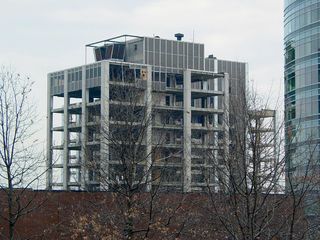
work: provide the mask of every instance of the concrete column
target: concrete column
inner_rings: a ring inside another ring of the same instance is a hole
[[[152,170],[151,172],[152,164],[152,67],[148,65],[147,72],[147,88],[145,93],[146,115],[147,121],[146,142],[146,151],[147,156],[146,163],[146,172],[147,176],[146,183],[147,181],[146,191],[150,191],[152,187]]]
[[[87,113],[88,93],[86,81],[86,66],[82,66],[82,102],[81,123],[81,155],[80,153],[81,159],[80,163],[81,167],[81,172],[80,170],[81,178],[81,190],[85,190],[86,189],[87,179],[86,160],[87,158],[86,154],[87,134],[87,125],[86,127],[87,121]]]
[[[102,182],[101,183],[101,190],[108,190],[109,188],[108,183],[109,185],[109,148],[108,144],[109,144],[108,138],[109,126],[109,62],[103,61],[101,64],[101,118],[101,122],[100,129],[101,133],[100,144],[100,162]]]
[[[224,105],[223,103],[224,111],[224,119],[223,123],[224,135],[224,144],[225,142],[224,151],[224,156],[226,159],[230,159],[229,156],[229,141],[230,143],[229,136],[229,75],[228,73],[224,73]],[[229,178],[227,175],[225,181],[227,183]]]
[[[147,56],[146,51],[146,43],[147,39],[145,36],[143,39],[143,53],[142,51],[143,55],[143,64],[147,64],[147,61],[146,54]]]
[[[219,181],[218,174],[216,173],[217,169],[216,167],[218,164],[218,150],[214,149],[213,151],[214,161],[215,161],[214,166],[215,176],[214,174],[215,182],[216,183],[220,182]],[[213,62],[213,67],[212,71],[215,73],[218,73],[218,60],[217,58],[213,58],[208,60]],[[214,127],[218,127],[218,114],[214,113],[216,114],[213,114],[213,125]],[[218,103],[219,99],[218,96],[214,96],[213,98],[214,102],[214,106],[213,107],[214,109],[218,109]],[[218,132],[214,132],[214,146],[217,147],[218,145]],[[218,91],[218,78],[214,78],[214,90],[217,91]],[[214,187],[214,191],[219,191],[219,187],[217,185]],[[209,68],[210,66],[210,61],[209,63]]]
[[[275,171],[277,175],[277,177],[280,173],[279,167],[278,164],[279,164],[278,159],[278,147],[277,149],[278,143],[277,145],[278,140],[277,123],[276,114],[277,114],[275,109],[273,112],[272,122],[273,122],[272,128],[273,126],[273,161],[272,165],[273,171]],[[274,188],[275,193],[276,193],[280,192],[279,185],[279,178],[275,183],[274,181],[275,190]]]
[[[273,138],[274,136],[273,141],[273,146],[274,152],[273,150],[274,166],[272,167],[276,168],[278,163],[277,161],[278,151],[277,147],[278,145],[278,138],[277,121],[277,115],[276,117],[277,113],[275,109],[273,112],[273,119],[272,117],[273,125]]]
[[[53,120],[53,116],[52,112],[53,106],[53,98],[51,95],[51,83],[50,74],[48,74],[47,77],[47,151],[46,170],[46,189],[48,190],[52,190],[52,143],[53,133],[52,135]]]
[[[213,60],[214,64],[214,73],[218,73],[218,61],[215,57]],[[214,96],[214,109],[218,109],[218,98],[219,100],[218,96]],[[218,125],[218,114],[214,114],[214,127],[217,127]],[[214,90],[217,91],[218,91],[218,78],[214,78]]]
[[[220,182],[219,181],[219,178],[217,173],[218,169],[217,167],[218,165],[218,150],[216,149],[213,150],[214,154],[214,162],[215,160],[214,166],[215,176],[214,174],[215,182],[216,183]],[[218,115],[219,114],[215,113],[213,115],[213,125],[215,128],[218,127]],[[218,132],[214,132],[214,147],[218,147],[219,141],[218,136]],[[218,96],[214,96],[214,104],[213,108],[216,109],[218,109],[218,100],[219,100]],[[218,91],[218,78],[214,78],[214,90],[217,91]],[[217,73],[217,59],[214,59],[214,64],[215,73]],[[219,191],[219,188],[217,184],[214,188],[215,191]]]
[[[214,113],[213,118],[213,123],[214,127],[218,127],[218,114],[216,113]],[[213,108],[216,109],[218,109],[219,104],[218,106],[219,97],[217,96],[212,97],[214,98],[214,104]],[[218,78],[214,78],[214,90],[217,91],[218,91]],[[218,134],[216,133],[215,133],[216,135]]]
[[[184,158],[183,165],[183,191],[186,192],[190,192],[191,190],[191,70],[188,69],[184,71],[184,80],[183,78],[184,88],[183,96],[184,106],[183,114],[184,122],[184,136],[183,141],[184,139],[183,154]]]
[[[213,64],[214,68],[213,71],[214,73],[218,73],[218,62],[217,58],[214,58],[213,60]],[[213,116],[213,125],[214,127],[218,127],[218,114],[215,113]],[[213,150],[214,152],[214,158],[215,164],[213,165],[217,166],[218,162],[218,150]],[[216,148],[218,145],[218,132],[214,132],[214,144]],[[214,109],[218,109],[218,104],[219,98],[218,96],[214,96]],[[218,78],[214,78],[214,90],[217,91],[218,91]],[[218,176],[219,175],[215,174],[215,183],[217,183],[219,181]],[[216,171],[217,169],[218,168],[213,169]],[[218,191],[220,190],[218,189],[214,188]]]
[[[67,71],[64,71],[64,126],[64,132],[63,139],[64,137],[63,145],[64,143],[63,154],[63,189],[66,190],[68,189],[68,169],[69,153],[68,149],[69,141],[69,133],[68,129],[69,117],[68,109],[70,101],[69,102],[68,85],[68,78]]]

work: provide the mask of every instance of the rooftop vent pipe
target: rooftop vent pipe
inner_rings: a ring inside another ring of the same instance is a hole
[[[177,41],[181,41],[184,36],[184,34],[180,33],[176,33],[174,36],[176,37]]]

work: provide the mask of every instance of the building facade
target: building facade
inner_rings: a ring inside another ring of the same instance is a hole
[[[135,153],[138,158],[133,175],[134,181],[138,181],[136,176],[142,173],[146,176],[141,180],[151,186],[161,178],[161,187],[185,192],[202,190],[209,185],[217,191],[220,189],[217,170],[224,168],[219,163],[220,152],[226,154],[229,150],[229,128],[227,123],[229,118],[229,81],[228,74],[205,69],[204,45],[176,40],[124,35],[87,45],[87,48],[93,48],[96,63],[89,64],[48,74],[48,130],[47,189],[69,189],[88,190],[112,189],[116,183],[121,184],[127,179],[122,172],[127,150],[133,148]],[[129,142],[133,134],[134,143]],[[131,111],[134,115],[126,115]],[[130,129],[125,133],[123,129]]]
[[[308,237],[310,239],[319,239],[319,222],[320,208],[318,202],[319,190],[320,152],[320,107],[319,103],[320,97],[320,25],[320,0],[286,0],[284,14],[284,28],[285,70],[284,74],[285,78],[285,108],[286,146],[286,186],[305,192],[305,211],[311,231]]]
[[[202,191],[209,186],[217,192],[229,181],[228,171],[234,171],[226,168],[229,150],[240,151],[236,145],[241,145],[247,141],[247,132],[240,133],[244,126],[238,126],[245,123],[245,115],[239,107],[246,103],[246,87],[248,79],[248,64],[244,63],[217,59],[211,55],[204,57],[204,44],[181,41],[181,35],[177,34],[180,40],[168,40],[157,37],[144,37],[125,35],[89,44],[86,49],[93,49],[95,63],[58,71],[48,74],[48,128],[47,189],[82,190],[93,190],[112,189],[128,178],[122,169],[134,158],[140,159],[135,164],[134,175],[146,175],[139,181],[133,176],[135,182],[143,182],[147,185],[159,184],[166,189],[182,191]],[[275,121],[275,111],[251,109],[258,113],[267,112],[269,116],[254,116],[262,124],[262,119],[270,117]],[[265,165],[274,165],[275,158],[271,156],[268,163],[259,164],[259,169],[266,169]],[[239,167],[244,165],[240,162],[231,164],[241,176]],[[258,132],[261,140],[264,133],[276,131],[273,124],[274,128]],[[244,156],[248,169],[252,164],[248,156]],[[239,133],[244,140],[239,144]],[[132,139],[127,133],[134,133]]]
[[[285,37],[284,35],[285,53],[285,110],[287,158],[287,173],[295,177],[304,176],[310,164],[312,170],[319,169],[319,139],[320,135],[319,126],[320,109],[319,100],[320,87],[319,83],[320,79],[319,51],[320,47],[320,0],[306,0],[304,1],[292,0],[285,1],[284,21]]]

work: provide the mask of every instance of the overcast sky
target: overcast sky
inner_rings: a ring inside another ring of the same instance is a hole
[[[0,65],[10,66],[18,72],[31,77],[35,82],[34,96],[44,129],[46,125],[46,93],[47,73],[66,68],[84,64],[84,44],[123,34],[130,34],[146,36],[158,35],[162,38],[173,39],[174,33],[181,32],[185,34],[185,40],[192,40],[194,31],[194,40],[205,44],[205,55],[213,54],[217,57],[223,59],[242,61],[249,63],[249,76],[260,93],[267,93],[271,91],[274,97],[282,95],[283,91],[283,4],[283,0],[120,0],[114,1],[100,0],[0,0]],[[43,129],[43,141],[46,135]]]

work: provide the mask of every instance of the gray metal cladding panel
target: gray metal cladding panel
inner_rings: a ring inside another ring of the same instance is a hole
[[[199,57],[200,53],[199,52],[199,44],[194,44],[194,55],[195,57]]]
[[[50,74],[49,79],[50,77],[50,89],[51,87],[50,94],[53,95],[62,94],[64,91],[64,81],[65,83],[64,76],[64,71],[58,71],[60,72],[55,72]]]
[[[154,55],[154,63],[156,66],[160,66],[160,53],[159,52],[155,52]]]
[[[165,67],[166,65],[166,55],[165,54],[161,54],[161,56],[160,65]]]
[[[193,65],[193,61],[194,59],[192,57],[188,56],[188,68],[190,69],[194,69]]]
[[[165,51],[169,54],[172,54],[172,41],[167,41],[167,51]]]
[[[172,66],[172,56],[173,55],[169,54],[167,56],[167,66],[170,67]]]
[[[101,78],[99,77],[97,78],[86,79],[87,83],[87,88],[89,88],[101,86]]]
[[[144,47],[145,55],[145,64],[148,64],[156,66],[172,68],[186,68],[204,70],[204,44],[185,42],[181,41],[169,40],[157,38],[145,38],[145,49]]]
[[[177,68],[178,66],[178,55],[173,55],[173,59],[172,66],[173,68]]]
[[[82,82],[80,81],[75,81],[71,82],[68,82],[68,90],[71,91],[81,90],[82,86]]]
[[[179,55],[179,60],[178,58],[179,62],[179,66],[177,67],[181,68],[184,68],[184,61],[183,56]]]
[[[186,54],[190,57],[193,57],[194,54],[193,49],[193,44],[191,43],[186,43],[188,44],[187,51],[188,49],[188,54]]]
[[[143,63],[144,52],[145,52],[143,48],[143,40],[138,40],[140,41],[136,41],[127,43],[126,47],[125,60],[127,62],[139,63]]]
[[[206,71],[210,71],[209,64],[209,60],[207,57],[205,60],[205,69]]]
[[[160,67],[153,66],[153,71],[158,72],[160,71]]]
[[[194,69],[199,69],[199,58],[194,58]]]
[[[188,61],[187,50],[188,52],[187,48],[187,44],[184,44],[184,68],[187,68]]]
[[[166,89],[166,83],[162,82],[160,82],[152,81],[152,87],[153,91],[165,91]]]
[[[173,44],[173,54],[178,54],[178,43],[174,41]]]
[[[200,58],[200,64],[199,68],[200,70],[204,70],[204,58]]]
[[[146,50],[144,53],[144,62],[142,63],[146,64],[148,61],[148,53]]]
[[[156,52],[160,52],[160,39],[156,38],[155,40],[154,38],[154,44],[155,48],[154,51]]]
[[[153,52],[148,52],[148,57],[147,64],[153,65],[154,63],[153,58],[154,60]]]
[[[190,69],[193,69],[193,59],[194,61],[193,56],[194,52],[193,51],[193,45],[192,43],[188,43],[187,51],[188,51],[187,55],[188,63],[187,67]]]
[[[199,44],[200,46],[200,57],[203,58],[204,58],[204,45],[203,44]]]
[[[146,38],[146,43],[147,41],[146,47],[147,45],[147,51],[154,51],[154,39],[152,38]]]
[[[246,65],[245,63],[228,61],[222,60],[218,60],[218,71],[221,72],[226,72],[228,73],[230,78],[232,78],[245,79],[246,75],[246,73],[245,69]]]
[[[184,46],[183,48],[184,43],[182,42],[178,42],[178,53],[179,55],[183,55],[184,53]]]
[[[166,41],[162,39],[160,40],[161,42],[161,52],[164,53],[166,52]]]
[[[212,71],[220,71],[217,69],[215,69],[214,62],[214,60],[210,59],[209,62],[209,69],[207,70]]]
[[[223,88],[222,79],[219,79],[218,82],[218,91],[223,91]]]
[[[64,86],[62,85],[58,86],[55,86],[51,88],[51,95],[55,95],[62,94],[64,91]]]

